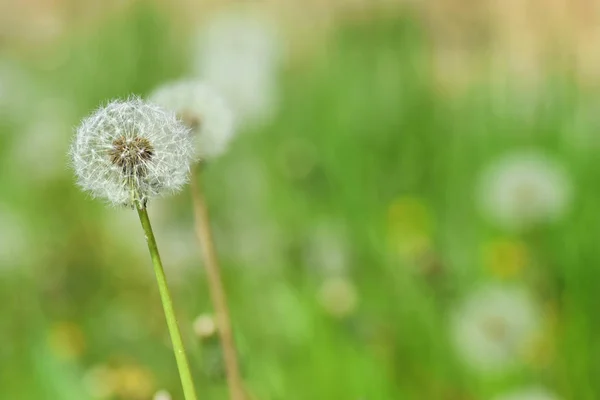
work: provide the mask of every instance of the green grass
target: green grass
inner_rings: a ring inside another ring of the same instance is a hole
[[[216,230],[244,374],[251,390],[259,400],[352,399],[378,400],[401,399],[487,399],[496,393],[528,383],[543,383],[567,399],[587,400],[600,397],[600,352],[597,286],[600,281],[600,214],[598,210],[600,163],[596,149],[575,145],[572,122],[577,110],[594,104],[594,93],[578,90],[565,74],[546,81],[541,97],[543,105],[525,119],[523,107],[511,97],[497,99],[485,84],[456,99],[440,96],[431,81],[423,32],[411,19],[392,16],[341,25],[326,49],[298,68],[290,65],[282,72],[280,112],[268,125],[244,128],[228,154],[207,169],[206,188]],[[14,259],[12,272],[3,272],[0,281],[2,328],[0,332],[0,397],[10,399],[92,399],[81,379],[93,365],[139,365],[151,372],[153,389],[166,388],[179,400],[182,396],[148,256],[132,250],[143,237],[112,234],[101,227],[115,211],[79,192],[69,171],[39,186],[11,168],[10,146],[27,122],[7,119],[1,125],[0,200],[25,216],[33,235],[29,261]],[[544,367],[525,367],[500,376],[484,377],[464,367],[451,348],[446,323],[454,304],[476,282],[496,279],[481,265],[481,245],[507,235],[523,242],[535,261],[519,277],[543,304],[552,304],[558,318],[550,346],[555,354]],[[170,29],[168,20],[151,8],[138,7],[89,34],[75,34],[58,49],[67,52],[66,62],[51,72],[25,65],[44,95],[60,96],[82,117],[107,99],[134,93],[144,95],[165,80],[186,74],[186,45]],[[493,157],[514,149],[533,147],[546,150],[566,166],[574,183],[575,197],[570,214],[562,221],[516,237],[489,224],[478,213],[474,197],[479,172]],[[197,314],[210,311],[207,288],[198,259],[172,287],[200,399],[226,399],[226,388],[217,343],[194,338],[190,323]],[[309,265],[304,255],[317,225],[329,221],[341,226],[345,236],[348,273],[357,288],[359,303],[354,314],[340,321],[324,313],[316,296],[323,278],[319,265]],[[433,281],[412,272],[414,267],[394,256],[388,247],[388,208],[397,198],[418,198],[435,221],[428,235],[445,275]],[[84,334],[86,346],[75,359],[63,359],[47,338],[59,321],[73,321]],[[231,244],[238,228],[255,232],[257,257],[243,258]],[[174,221],[186,224],[192,219],[189,192],[168,200]],[[594,136],[597,126],[592,117],[576,129]],[[180,272],[165,256],[167,275]],[[160,227],[155,230],[161,247]]]

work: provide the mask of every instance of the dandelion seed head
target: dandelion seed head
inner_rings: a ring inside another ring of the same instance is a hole
[[[496,400],[559,400],[559,397],[554,394],[545,388],[540,386],[533,386],[526,388],[515,390],[505,394],[497,396],[492,399]]]
[[[153,397],[153,400],[172,400],[172,398],[169,392],[165,390],[161,390],[157,392],[156,392]]]
[[[270,118],[276,110],[278,100],[277,91],[278,85],[277,78],[282,58],[283,43],[281,41],[282,35],[272,19],[256,10],[228,10],[216,14],[210,18],[198,33],[196,47],[194,51],[197,74],[221,91],[233,109],[237,119],[250,123],[260,122]]]
[[[176,117],[174,113],[167,111],[156,105],[144,102],[138,98],[132,98],[125,101],[116,100],[101,108],[81,122],[70,150],[73,166],[80,186],[95,197],[103,198],[115,205],[133,205],[137,202],[145,203],[149,198],[176,192],[187,182],[190,163],[195,159],[192,138],[189,131]]]
[[[179,117],[193,132],[197,158],[210,159],[220,156],[226,151],[234,133],[234,120],[233,113],[223,98],[211,86],[200,81],[183,80],[166,84],[156,89],[150,96],[151,101],[176,113]]]
[[[195,333],[199,338],[204,339],[208,338],[214,335],[217,331],[216,321],[212,315],[206,314],[201,314],[194,320],[193,325],[193,329]]]
[[[522,359],[528,348],[532,345],[540,327],[540,316],[537,309],[530,298],[527,292],[517,287],[498,285],[489,285],[481,288],[471,293],[458,308],[453,315],[452,324],[452,332],[456,351],[466,364],[479,371],[484,373],[502,370],[512,366]]]
[[[478,193],[480,206],[484,214],[493,222],[504,228],[512,230],[520,230],[546,222],[552,222],[559,219],[568,211],[572,193],[571,183],[569,177],[560,164],[543,153],[527,151],[510,154],[497,160],[488,167],[482,175]]]

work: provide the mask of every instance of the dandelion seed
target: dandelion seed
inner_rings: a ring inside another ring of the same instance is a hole
[[[222,155],[226,150],[234,134],[234,121],[233,114],[223,98],[209,85],[199,81],[179,81],[163,85],[155,90],[150,97],[151,101],[163,107],[176,113],[183,122],[191,129],[194,136],[197,157],[204,159],[210,159]]]
[[[535,152],[523,152],[508,155],[498,160],[488,167],[482,175],[479,190],[479,201],[482,211],[490,220],[507,229],[519,230],[546,222],[551,222],[559,219],[567,212],[571,198],[571,184],[567,174],[556,162],[544,154]]]
[[[457,310],[452,319],[452,333],[457,352],[469,366],[482,372],[493,372],[508,368],[520,362],[527,351],[533,344],[540,326],[540,316],[537,309],[526,292],[519,288],[500,286],[486,286],[470,294]]]
[[[176,118],[175,114],[136,98],[125,101],[113,101],[84,120],[78,129],[70,152],[79,185],[95,197],[105,198],[114,205],[125,205],[132,206],[137,202],[144,204],[149,198],[178,191],[188,180],[189,166],[193,159],[193,145],[189,130]]]
[[[560,398],[545,388],[540,386],[534,386],[510,392],[506,394],[500,395],[493,398],[493,400],[559,400]]]

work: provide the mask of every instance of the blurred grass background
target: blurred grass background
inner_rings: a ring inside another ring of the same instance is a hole
[[[264,4],[284,26],[285,59],[277,77],[278,107],[267,120],[242,126],[228,154],[207,167],[205,183],[224,271],[244,377],[255,399],[397,399],[484,400],[526,385],[542,385],[562,399],[600,399],[600,352],[597,284],[600,280],[600,213],[596,212],[599,193],[597,68],[592,3],[543,2],[546,12],[532,17],[535,1],[473,7],[467,2],[411,3],[332,3]],[[104,101],[134,93],[144,96],[165,81],[193,74],[193,31],[210,17],[200,5],[138,1],[93,8],[76,2],[3,4],[0,70],[0,334],[0,399],[149,399],[161,388],[182,399],[178,378],[142,232],[132,211],[108,208],[76,189],[65,152],[77,122]],[[214,333],[195,318],[212,313],[204,274],[193,236],[189,192],[150,205],[199,391],[201,399],[224,399],[227,395],[220,352]],[[539,336],[518,365],[488,375],[467,366],[452,342],[450,317],[463,298],[483,281],[524,287],[539,306],[542,321]],[[482,171],[500,155],[522,150],[544,152],[564,168],[574,191],[567,212],[561,219],[517,231],[498,226],[481,214],[476,195]]]

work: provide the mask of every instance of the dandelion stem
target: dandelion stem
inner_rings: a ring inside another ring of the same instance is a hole
[[[215,248],[213,242],[206,202],[199,181],[198,167],[192,170],[191,186],[195,218],[195,225],[197,237],[201,248],[208,279],[209,290],[215,313],[217,325],[224,357],[227,379],[231,400],[245,400],[246,396],[240,372],[228,307]]]
[[[145,235],[148,246],[151,256],[158,285],[161,299],[172,343],[185,398],[187,400],[196,400],[197,398],[182,338],[177,322],[169,289],[156,242],[145,205],[138,203],[136,207]]]

